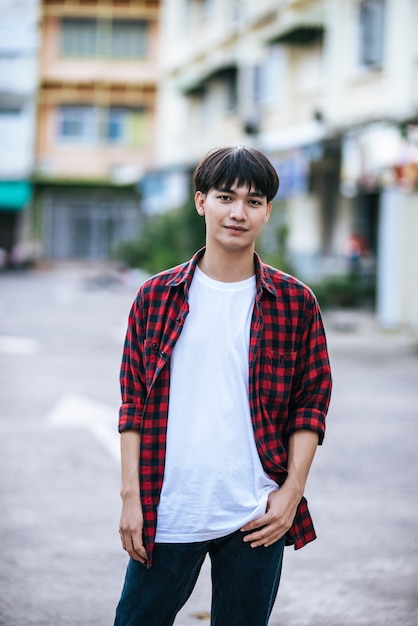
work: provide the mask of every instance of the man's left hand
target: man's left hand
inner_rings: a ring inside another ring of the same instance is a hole
[[[292,525],[296,514],[297,507],[300,501],[300,495],[295,493],[284,484],[280,489],[272,491],[269,495],[265,514],[242,527],[241,532],[250,532],[242,538],[244,542],[249,542],[252,548],[261,546],[268,547],[280,539],[289,529]]]

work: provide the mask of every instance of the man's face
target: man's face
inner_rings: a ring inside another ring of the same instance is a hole
[[[207,245],[213,245],[233,251],[241,250],[254,247],[255,242],[264,224],[268,221],[272,207],[272,202],[267,202],[266,197],[256,190],[247,186],[238,187],[234,184],[231,188],[211,189],[206,195],[198,191],[195,196],[196,208],[199,214],[205,216],[206,228],[206,239]]]

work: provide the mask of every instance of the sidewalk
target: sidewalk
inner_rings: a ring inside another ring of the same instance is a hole
[[[374,351],[393,351],[402,353],[406,352],[418,354],[418,337],[409,329],[385,329],[379,324],[374,312],[360,309],[343,309],[341,310],[326,311],[323,315],[329,343],[332,349],[345,352],[354,350],[365,351],[372,349]]]

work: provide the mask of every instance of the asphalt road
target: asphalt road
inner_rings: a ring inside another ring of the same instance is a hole
[[[119,401],[118,372],[126,320],[140,277],[129,276],[123,284],[105,280],[99,269],[70,266],[22,273],[0,273],[0,595],[0,626],[111,626],[126,567],[126,556],[120,547],[118,534],[119,486],[117,415]],[[367,314],[327,315],[326,320],[335,384],[325,443],[318,451],[308,484],[307,494],[319,539],[299,552],[287,547],[282,582],[271,620],[271,626],[417,626],[418,620],[418,355],[408,334],[382,332]],[[206,563],[192,597],[178,616],[175,626],[190,626],[205,622],[210,606],[209,570]]]

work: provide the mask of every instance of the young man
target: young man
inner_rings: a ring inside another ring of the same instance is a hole
[[[211,626],[266,626],[278,590],[284,544],[292,544],[298,549],[316,537],[303,492],[317,445],[322,442],[331,388],[331,378],[326,343],[319,307],[312,292],[296,279],[262,263],[254,250],[256,238],[269,218],[279,182],[275,169],[265,156],[253,148],[237,147],[211,151],[196,168],[194,175],[196,209],[206,222],[206,245],[189,262],[154,276],[141,287],[131,310],[121,370],[122,405],[120,415],[122,470],[120,535],[123,547],[131,557],[116,615],[116,626],[170,626],[191,593],[206,555],[210,556],[212,569]]]

